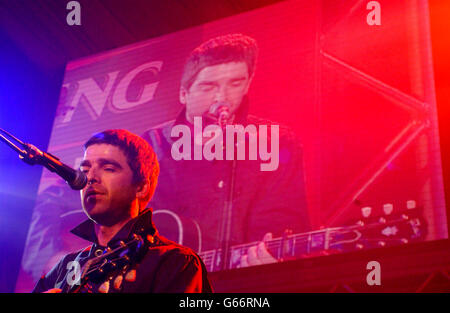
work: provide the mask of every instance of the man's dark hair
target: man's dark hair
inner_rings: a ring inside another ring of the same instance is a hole
[[[139,184],[148,180],[150,184],[150,189],[147,197],[143,201],[147,204],[153,196],[157,183],[158,177],[160,170],[156,154],[148,142],[142,138],[126,130],[120,129],[112,129],[103,131],[92,136],[84,145],[85,151],[89,146],[97,144],[108,144],[118,147],[125,155],[127,159],[127,162],[133,173],[133,184]]]
[[[193,50],[187,59],[181,81],[181,86],[188,90],[195,80],[197,75],[203,68],[224,63],[235,62],[245,62],[247,65],[250,78],[255,70],[258,51],[257,43],[253,38],[240,34],[230,34],[228,35],[220,36],[209,40]]]

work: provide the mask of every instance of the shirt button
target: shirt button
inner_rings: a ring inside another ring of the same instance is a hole
[[[221,180],[219,181],[217,186],[219,187],[217,188],[221,188],[219,189],[223,188],[224,184],[224,182],[225,181]]]

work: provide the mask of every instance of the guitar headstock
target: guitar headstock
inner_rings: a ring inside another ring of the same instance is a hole
[[[118,241],[103,251],[103,253],[87,261],[83,267],[79,284],[69,292],[79,293],[89,293],[94,292],[109,293],[111,282],[115,290],[121,290],[123,280],[128,281],[134,281],[136,277],[135,265],[146,250],[148,242],[152,242],[153,237],[149,235],[144,239],[141,235],[133,234],[128,241]]]
[[[391,203],[386,203],[381,206],[382,214],[377,216],[373,214],[373,208],[369,206],[361,207],[361,217],[351,228],[361,236],[353,242],[346,243],[343,250],[348,250],[372,248],[403,244],[418,241],[424,238],[426,234],[426,224],[422,216],[421,211],[415,200],[407,200],[403,207],[396,207]]]

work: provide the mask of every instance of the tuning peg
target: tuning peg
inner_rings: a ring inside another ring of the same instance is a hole
[[[406,206],[408,210],[409,209],[411,210],[416,208],[416,201],[414,200],[409,200],[406,202]]]
[[[383,211],[385,214],[386,215],[390,215],[393,211],[393,204],[389,203],[387,203],[383,205]]]
[[[101,284],[99,288],[98,289],[99,292],[102,293],[108,293],[109,291],[110,284],[109,280]]]
[[[134,269],[130,270],[125,276],[125,280],[128,282],[134,282],[136,279],[136,270]]]
[[[113,284],[114,288],[114,289],[119,290],[121,287],[123,280],[123,275],[118,275],[115,279]]]
[[[362,215],[364,218],[368,218],[371,214],[372,210],[372,208],[368,206],[367,207],[363,207],[361,210]]]
[[[149,234],[148,236],[147,234],[147,238],[148,242],[152,243],[153,245],[154,241],[154,237],[153,236]]]

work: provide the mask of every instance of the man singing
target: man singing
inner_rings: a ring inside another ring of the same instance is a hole
[[[159,187],[151,203],[154,208],[192,221],[195,225],[193,234],[184,234],[183,240],[199,253],[245,243],[259,242],[237,257],[230,255],[230,262],[219,269],[229,268],[231,263],[236,267],[275,262],[284,257],[284,251],[272,252],[266,244],[273,236],[282,236],[288,230],[294,232],[304,232],[310,229],[305,193],[302,152],[300,142],[290,129],[248,114],[250,103],[247,95],[255,73],[258,50],[255,39],[239,34],[231,34],[211,39],[198,47],[188,57],[181,80],[179,100],[185,107],[176,119],[146,132],[143,136],[154,148],[161,165],[161,171]],[[195,156],[195,145],[207,145],[210,140],[216,140],[204,132],[199,135],[195,121],[202,121],[202,127],[220,124],[218,115],[214,111],[220,105],[226,109],[226,125],[221,127],[226,130],[226,126],[241,125],[247,129],[255,129],[260,140],[263,134],[266,147],[277,147],[276,161],[270,170],[263,171],[261,165],[268,160],[251,158],[251,132],[245,132],[239,143],[224,135],[223,155],[227,157],[227,151],[233,149],[228,158],[205,159]],[[178,149],[180,140],[172,130],[179,125],[189,126],[193,150]],[[278,129],[277,137],[261,133],[261,129]],[[239,144],[247,146],[244,157],[238,157]],[[209,270],[217,269],[207,264]],[[172,230],[164,230],[167,234]]]
[[[149,144],[140,137],[125,130],[108,130],[92,136],[84,145],[85,153],[79,169],[87,175],[88,183],[81,191],[81,199],[83,210],[89,219],[73,229],[72,233],[93,243],[85,249],[68,254],[45,275],[38,282],[33,292],[101,292],[144,293],[212,292],[205,268],[200,258],[190,249],[177,244],[159,235],[152,220],[152,209],[147,206],[155,191],[160,169],[155,153]],[[92,265],[85,273],[86,265],[95,258],[105,260],[110,263],[97,269]],[[116,248],[120,248],[114,259],[107,258]],[[90,274],[82,277],[81,273]]]

